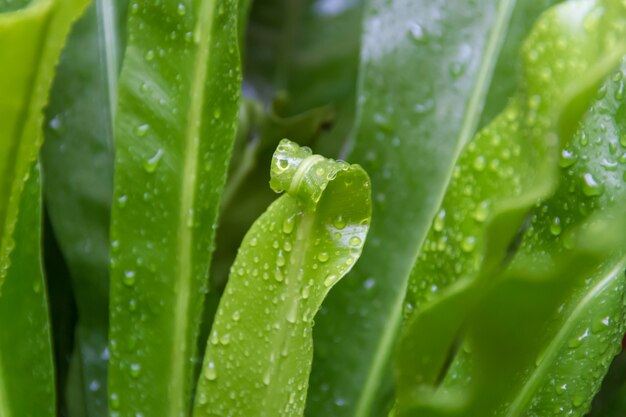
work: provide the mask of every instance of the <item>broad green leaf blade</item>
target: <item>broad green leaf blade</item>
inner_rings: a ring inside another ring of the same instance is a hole
[[[116,118],[116,152],[111,234],[112,243],[109,390],[109,401],[113,414],[182,417],[189,411],[194,379],[193,362],[196,352],[198,328],[207,280],[218,208],[236,128],[240,81],[240,70],[237,31],[238,2],[234,0],[217,1],[207,0],[160,3],[142,1],[131,3],[127,28],[128,42],[119,82],[118,111]]]
[[[41,245],[41,191],[39,165],[34,165],[23,191],[19,209],[19,216],[14,233],[15,247],[11,254],[11,265],[8,270],[0,301],[0,414],[3,417],[52,417],[56,415],[54,378],[54,369],[46,290],[42,268]]]
[[[87,415],[107,415],[106,388],[109,272],[109,220],[113,189],[113,122],[117,89],[117,77],[121,60],[123,27],[122,19],[127,7],[124,1],[96,0],[74,27],[61,58],[46,114],[45,141],[42,151],[42,162],[45,175],[45,198],[52,225],[70,270],[79,314],[76,350],[81,359],[72,363],[80,367]]]
[[[13,244],[11,236],[15,227],[21,191],[31,166],[36,158],[42,139],[40,132],[43,119],[42,109],[47,101],[48,91],[52,81],[54,69],[66,36],[74,19],[78,17],[86,4],[86,0],[36,0],[18,10],[13,10],[14,2],[4,1],[0,2],[0,62],[4,63],[0,80],[0,178],[0,251],[0,288],[8,268],[8,260]]]
[[[617,265],[587,296],[588,301],[600,296],[603,300],[581,314],[577,308],[570,317],[561,307],[592,272],[603,265],[607,253],[624,244],[623,231],[626,225],[623,219],[624,209],[617,210],[618,216],[596,218],[579,229],[574,236],[569,251],[553,256],[544,253],[536,257],[533,265],[513,265],[497,278],[495,285],[486,291],[476,309],[467,316],[466,329],[467,342],[464,351],[473,358],[470,384],[457,384],[427,395],[419,390],[401,415],[418,416],[453,416],[486,415],[519,416],[584,415],[589,400],[588,392],[583,393],[574,389],[574,396],[568,399],[567,392],[590,374],[603,374],[619,343],[623,329],[623,311],[615,317],[614,306],[623,307],[626,284],[623,273],[624,261]],[[537,407],[541,400],[527,408],[531,399],[523,388],[520,392],[520,382],[532,381],[533,376],[545,369],[546,362],[562,368],[560,373],[544,380],[550,386],[549,402]],[[562,357],[555,361],[554,348],[539,331],[544,330],[560,345]],[[587,337],[596,337],[600,343],[597,350],[581,347]],[[563,321],[567,323],[558,333],[551,332],[551,321]],[[576,358],[582,368],[562,365]],[[609,329],[611,320],[621,321],[619,325]],[[608,361],[597,356],[607,354]],[[446,301],[450,307],[452,299]]]
[[[585,282],[561,305],[562,315],[543,332],[550,340],[538,367],[529,371],[529,377],[512,407],[511,416],[517,411],[529,415],[550,415],[554,409],[568,409],[575,405],[573,415],[584,415],[597,390],[615,352],[613,346],[619,345],[624,332],[624,271],[626,251],[616,246],[613,253],[606,253],[602,266],[585,277]],[[623,93],[626,62],[622,62],[620,69],[598,90],[597,97],[585,117],[582,125],[569,145],[563,149],[561,156],[561,183],[555,195],[537,209],[518,254],[512,264],[520,268],[531,263],[543,253],[550,253],[554,256],[567,253],[572,244],[568,232],[582,223],[590,214],[610,212],[613,207],[619,207],[626,195],[623,184],[626,167],[623,162],[624,146],[620,144],[623,134],[626,103]],[[560,380],[567,380],[567,389],[561,390]]]
[[[371,173],[374,196],[374,212],[371,235],[361,263],[356,267],[349,280],[345,280],[329,298],[322,309],[315,332],[316,353],[311,382],[310,415],[357,416],[362,417],[384,413],[373,406],[383,377],[387,371],[401,317],[402,303],[410,269],[441,199],[460,149],[473,135],[481,115],[482,105],[503,40],[506,35],[515,1],[459,1],[439,2],[406,0],[386,1],[371,0],[365,11],[361,59],[361,79],[359,89],[359,114],[354,143],[349,158],[360,163]],[[340,359],[335,358],[336,346],[342,346]]]
[[[418,315],[408,323],[398,365],[399,383],[402,387],[400,401],[415,402],[415,390],[435,388],[445,369],[445,364],[469,312],[474,309],[507,254],[508,240],[514,236],[521,222],[501,221],[496,226],[488,218],[491,212],[497,218],[516,206],[522,214],[555,185],[556,173],[551,174],[550,165],[556,166],[555,147],[551,150],[542,143],[556,127],[563,133],[560,125],[553,124],[556,113],[547,107],[541,108],[541,103],[567,104],[556,108],[568,119],[568,126],[577,126],[578,112],[572,112],[568,103],[588,95],[624,52],[623,45],[612,43],[623,31],[624,9],[602,15],[604,3],[596,6],[594,2],[572,2],[552,10],[543,17],[524,47],[526,79],[521,90],[505,112],[475,138],[459,160],[458,175],[449,188],[440,215],[435,220],[422,254],[413,272],[408,309],[418,308]],[[590,174],[586,165],[576,179],[562,184],[552,206],[543,207],[533,222],[540,218],[541,238],[535,233],[530,247],[526,239],[518,256],[532,248],[526,258],[526,265],[533,265],[534,258],[546,253],[560,253],[554,245],[546,247],[535,242],[552,242],[561,232],[563,225],[548,209],[568,211],[570,207],[581,207],[577,222],[583,221],[589,215],[580,196],[598,194],[599,184],[582,184]],[[465,380],[467,366],[462,365],[464,355],[462,351],[449,372],[446,385],[456,386]],[[533,396],[535,387],[530,388],[522,381],[515,401],[509,415],[518,415],[523,410],[515,408]],[[597,388],[601,374],[593,378],[581,378],[578,386],[585,393],[584,402]],[[601,169],[601,159],[617,144],[615,138],[605,151],[591,149],[590,165]],[[593,310],[603,297],[595,298],[586,306],[579,297],[578,315],[581,320]],[[450,284],[454,285],[432,304],[424,306],[429,298],[428,289],[438,290]],[[522,122],[507,117],[513,108],[527,100]],[[498,162],[499,172],[510,172],[510,176],[490,177],[484,172],[494,161]],[[434,343],[425,339],[425,330],[441,328]],[[494,136],[513,142],[500,149],[494,145]],[[567,150],[562,165],[573,165],[572,155]],[[520,149],[507,159],[501,150]],[[564,324],[559,322],[547,335],[555,335]],[[568,50],[566,66],[558,52]],[[517,123],[522,129],[512,135],[509,129]],[[509,199],[508,207],[503,207],[497,198]],[[542,375],[530,377],[541,381],[552,378]],[[567,85],[575,85],[580,89],[573,94]],[[570,53],[567,45],[576,46],[577,54]],[[618,313],[622,305],[613,303],[611,307]],[[595,281],[587,290],[591,291],[598,282],[590,278],[588,283]],[[603,107],[592,118],[608,112]],[[455,242],[440,248],[439,242]],[[427,404],[431,399],[421,396],[420,400]],[[535,363],[524,372],[533,373]],[[596,123],[603,125],[610,114]],[[527,151],[535,146],[534,156]],[[574,189],[580,190],[579,194],[572,196]],[[454,313],[446,311],[453,304]],[[463,192],[471,188],[471,195]],[[610,198],[619,198],[616,192]],[[556,346],[563,341],[555,339]],[[609,270],[616,265],[609,263]]]
[[[352,267],[360,255],[369,227],[371,207],[369,178],[360,166],[326,159],[283,139],[272,161],[272,188],[277,191],[287,190],[287,194],[276,200],[254,224],[244,239],[236,259],[211,332],[196,395],[194,416],[299,416],[303,415],[313,351],[312,334],[313,319],[327,293]]]

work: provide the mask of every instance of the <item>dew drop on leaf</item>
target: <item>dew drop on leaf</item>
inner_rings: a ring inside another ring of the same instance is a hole
[[[155,154],[150,158],[145,161],[143,165],[144,169],[147,173],[154,173],[162,157],[163,153],[162,149],[159,148]]]
[[[330,287],[331,286],[336,282],[338,278],[336,275],[330,274],[325,279],[323,283],[326,287]]]
[[[595,179],[591,173],[586,173],[583,177],[583,193],[587,196],[591,197],[592,196],[597,196],[603,194],[603,186]]]
[[[340,215],[335,219],[333,225],[334,223],[335,228],[336,228],[339,230],[341,230],[345,228],[346,224],[346,222],[344,218]]]
[[[132,287],[135,283],[135,271],[131,270],[128,270],[124,272],[123,282],[125,286]]]
[[[138,136],[145,136],[145,135],[149,129],[149,125],[147,124],[141,124],[135,128],[134,133]]]
[[[215,381],[217,378],[217,371],[215,367],[215,365],[213,361],[209,361],[205,369],[204,375],[207,380],[211,381]]]

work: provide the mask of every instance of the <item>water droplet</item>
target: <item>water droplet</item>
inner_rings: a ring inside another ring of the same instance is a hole
[[[293,232],[295,224],[294,216],[286,219],[283,222],[282,229],[285,234],[289,234]]]
[[[607,316],[594,321],[591,328],[592,332],[597,333],[598,333],[606,329],[610,326],[611,322],[611,317]]]
[[[486,162],[484,156],[479,155],[474,159],[473,166],[476,171],[483,171],[486,165]]]
[[[618,167],[618,163],[614,161],[611,161],[605,158],[604,157],[600,163],[600,165],[608,171],[615,171]]]
[[[120,208],[124,208],[126,205],[128,198],[126,195],[123,195],[117,198],[117,206]]]
[[[270,369],[267,369],[263,376],[263,384],[267,386],[270,384],[271,380],[271,376]]]
[[[350,238],[349,242],[351,246],[358,246],[360,245],[362,241],[360,237],[356,236],[354,236]]]
[[[140,375],[141,371],[141,365],[136,363],[134,363],[130,365],[130,373],[131,377],[136,378]]]
[[[554,218],[550,224],[550,233],[555,236],[558,236],[561,232],[562,230],[561,221],[559,217],[554,217]]]
[[[325,279],[323,283],[326,287],[330,287],[331,286],[336,282],[338,278],[336,275],[330,274]]]
[[[572,152],[568,150],[564,149],[561,152],[560,158],[559,160],[559,164],[562,168],[566,168],[572,165],[576,162],[576,155]]]
[[[149,125],[147,124],[141,124],[135,128],[134,133],[138,136],[145,136],[145,135],[149,129]]]
[[[154,57],[154,51],[152,50],[148,50],[145,55],[145,59],[148,61],[151,61]]]
[[[589,335],[589,329],[586,329],[583,334],[577,337],[575,337],[569,340],[568,345],[571,348],[576,348],[581,345],[585,338],[586,339]]]
[[[334,224],[335,228],[339,229],[340,230],[344,229],[346,225],[346,222],[344,218],[340,215],[335,219]]]
[[[162,149],[159,148],[155,154],[150,158],[145,161],[143,165],[146,172],[149,173],[153,173],[156,169],[162,157],[163,153]]]
[[[213,361],[209,361],[206,366],[204,374],[206,379],[210,381],[213,381],[217,379],[217,373],[214,362]]]
[[[258,239],[255,237],[251,239],[250,244],[253,247],[257,246],[258,242]]]
[[[230,333],[225,333],[227,334],[223,334],[220,338],[219,341],[221,345],[225,346],[229,344],[231,339]]]
[[[602,184],[598,183],[591,173],[586,173],[583,177],[583,193],[587,196],[597,196],[603,194],[603,188]]]
[[[466,236],[461,243],[461,249],[465,252],[467,253],[472,252],[475,247],[476,242],[476,238],[473,236]]]
[[[411,40],[412,40],[417,43],[423,43],[425,39],[425,33],[422,27],[418,23],[412,22],[408,24],[408,34]]]
[[[277,268],[274,276],[276,281],[281,282],[285,279],[284,278],[282,271],[278,268]]]
[[[433,223],[433,227],[435,231],[440,232],[443,230],[445,223],[445,219],[446,213],[445,209],[441,209],[436,216]]]
[[[187,213],[186,220],[186,225],[188,228],[192,228],[194,226],[195,220],[195,212],[193,208],[189,208]]]
[[[180,3],[179,3],[177,7],[177,12],[180,16],[184,16],[186,13],[186,8],[184,4]]]
[[[50,128],[53,130],[57,131],[61,129],[62,125],[62,123],[60,115],[57,115],[51,119],[49,123]]]
[[[232,315],[232,319],[235,321],[239,321],[240,317],[240,313],[237,309]]]
[[[463,64],[459,62],[455,62],[450,65],[449,70],[451,76],[455,78],[457,78],[461,75],[463,74],[464,70],[465,69]]]
[[[310,288],[309,286],[305,286],[302,290],[301,295],[303,299],[308,299],[310,294]]]
[[[285,265],[286,262],[283,254],[282,251],[279,251],[277,256],[276,261],[277,266],[281,267]]]
[[[572,404],[576,407],[580,407],[584,401],[584,397],[579,394],[576,394],[572,399]]]
[[[482,202],[478,204],[474,213],[473,217],[476,221],[481,223],[485,221],[488,215],[488,205],[487,201],[482,201]]]
[[[131,270],[128,270],[124,272],[123,282],[125,286],[132,287],[135,283],[135,271]]]
[[[111,408],[115,410],[120,408],[120,402],[118,394],[114,393],[111,393],[109,397],[109,400]]]

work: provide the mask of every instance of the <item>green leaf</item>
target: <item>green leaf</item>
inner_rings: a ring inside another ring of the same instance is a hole
[[[54,369],[45,282],[42,269],[41,246],[41,191],[39,166],[34,164],[23,191],[19,208],[19,216],[14,235],[16,245],[10,257],[11,262],[0,299],[0,370],[0,415],[4,417],[18,417],[31,416],[52,417],[56,416],[54,377]]]
[[[51,84],[55,65],[72,21],[78,17],[86,4],[86,0],[39,0],[26,5],[22,3],[3,0],[0,4],[0,62],[13,64],[3,66],[0,78],[0,152],[0,241],[0,288],[7,272],[9,255],[13,247],[12,234],[15,227],[21,191],[31,166],[36,158],[42,139],[40,131],[43,119],[42,110],[47,100],[49,88]]]
[[[245,416],[299,416],[303,414],[313,351],[312,334],[313,318],[329,290],[350,270],[360,255],[369,227],[371,207],[369,178],[360,166],[326,159],[283,139],[274,155],[271,172],[271,187],[276,191],[287,190],[287,194],[276,200],[254,224],[244,239],[236,259],[211,332],[196,395],[194,417],[222,415]]]
[[[516,1],[455,1],[441,2],[406,0],[385,1],[372,0],[365,11],[359,94],[359,116],[350,159],[360,163],[371,173],[374,196],[374,212],[371,235],[362,261],[324,304],[315,332],[316,355],[313,368],[309,415],[364,416],[384,414],[376,404],[379,396],[389,394],[389,363],[401,317],[402,303],[410,270],[450,178],[453,165],[462,147],[473,135],[481,117],[484,98],[492,81],[506,77],[492,75],[504,41],[514,44],[527,24],[526,8],[516,6]],[[491,100],[495,106],[500,104],[497,97]]]
[[[52,225],[70,269],[78,309],[77,348],[81,360],[72,363],[79,365],[83,383],[81,388],[87,401],[85,414],[103,416],[107,414],[106,388],[109,270],[109,223],[113,186],[113,122],[117,89],[117,78],[121,59],[123,27],[122,19],[127,7],[124,1],[96,0],[74,27],[62,56],[46,113],[45,142],[42,148],[42,162],[45,175],[45,198]]]
[[[217,235],[217,248],[212,267],[212,276],[218,291],[222,289],[242,238],[255,220],[276,197],[266,186],[269,177],[265,166],[270,164],[273,152],[281,139],[287,137],[324,155],[337,156],[351,130],[354,119],[361,16],[364,1],[341,1],[329,6],[313,0],[274,0],[254,2],[250,14],[246,46],[244,93],[262,102],[255,104],[256,121],[242,117],[241,146],[235,149],[233,161],[223,208],[223,215]],[[243,164],[236,163],[238,155],[242,155]]]
[[[432,399],[422,395],[415,401],[416,391],[434,389],[444,375],[469,313],[487,302],[480,301],[510,254],[510,246],[526,214],[536,201],[549,195],[556,184],[556,146],[548,144],[550,136],[559,131],[564,144],[580,116],[579,107],[588,107],[590,93],[624,52],[624,46],[613,41],[622,36],[625,11],[618,8],[611,13],[603,13],[605,4],[581,1],[554,8],[543,16],[524,46],[525,78],[522,88],[503,113],[471,142],[462,155],[438,216],[435,220],[413,273],[409,290],[407,315],[412,316],[406,328],[398,362],[398,374],[400,414],[404,403],[414,405],[420,401],[430,405]],[[613,138],[605,152],[606,143],[596,145],[587,164],[561,185],[555,197],[536,214],[513,265],[519,269],[528,268],[547,253],[558,256],[563,248],[553,243],[566,223],[581,223],[589,216],[585,198],[601,194],[599,184],[589,184],[590,166],[596,175],[610,149],[616,149],[617,139]],[[499,398],[492,388],[488,396],[502,404],[509,400],[510,415],[519,415],[535,393],[541,381],[553,380],[544,373],[559,374],[559,367],[569,360],[570,366],[576,362],[562,352],[557,365],[553,356],[530,376],[535,367],[534,360],[524,371],[529,381],[508,382],[503,392],[516,385],[520,390],[514,399]],[[589,288],[567,298],[572,314],[584,323],[588,315],[597,313],[599,300],[605,298],[603,274],[599,274]],[[605,352],[609,359],[599,364],[591,360],[590,367],[599,366],[597,376],[577,379],[577,406],[589,402],[613,353]],[[557,321],[548,333],[538,328],[534,339],[559,334],[550,344],[553,354],[563,345],[563,332],[572,331],[572,322]],[[461,351],[449,371],[445,386],[464,385],[468,366]],[[556,402],[552,392],[533,398],[533,406],[541,407],[549,401],[549,411],[525,410],[530,415],[550,415]],[[606,103],[585,119],[593,131],[613,116],[606,109]],[[560,165],[570,167],[575,161],[567,150]],[[618,315],[623,307],[614,300],[609,305]],[[580,207],[580,213],[573,215],[558,212],[569,211],[571,207]],[[509,371],[524,361],[522,357],[517,361],[510,359]],[[439,298],[430,293],[449,286]],[[620,327],[613,326],[613,338],[619,337]],[[610,196],[618,199],[620,183]],[[423,342],[429,328],[434,338]],[[617,265],[607,259],[609,272]],[[607,281],[620,290],[620,281]],[[497,161],[495,175],[488,172]],[[437,413],[443,413],[443,405],[439,403]],[[479,385],[476,391],[490,389]],[[563,215],[564,223],[554,217]],[[616,280],[614,271],[608,279]],[[597,343],[601,344],[606,340],[599,337]],[[568,51],[567,56],[561,56],[561,51]],[[417,315],[410,314],[417,307]],[[576,54],[570,52],[575,45]],[[580,135],[587,137],[584,129]]]
[[[220,198],[236,129],[239,93],[241,80],[237,36],[238,2],[234,0],[163,3],[142,0],[130,4],[128,26],[128,42],[119,83],[113,208],[111,218],[111,276],[109,402],[114,415],[183,416],[190,408],[198,331]]]
[[[515,263],[502,274],[494,278],[494,285],[485,291],[480,303],[466,317],[465,344],[463,352],[472,357],[471,372],[466,376],[456,375],[454,365],[451,371],[459,380],[436,391],[416,389],[403,405],[399,415],[414,416],[452,416],[485,415],[520,416],[583,415],[590,400],[590,393],[579,390],[582,380],[601,377],[617,348],[623,332],[624,313],[613,315],[615,305],[623,310],[626,285],[623,274],[624,262],[609,267],[612,271],[588,293],[582,303],[571,313],[562,307],[584,281],[599,268],[603,269],[606,253],[624,244],[624,211],[621,207],[616,216],[603,216],[586,223],[570,236],[572,243],[568,252],[554,256],[544,253],[536,257],[533,265]],[[532,399],[533,382],[551,365],[560,370],[542,381],[549,389]],[[594,348],[580,346],[589,342],[586,338],[596,338],[598,343]],[[448,297],[438,305],[447,304],[449,308],[457,301]],[[564,322],[556,333],[552,322]],[[611,327],[612,320],[620,324]],[[593,303],[598,297],[602,302]]]
[[[356,0],[330,2],[309,0],[272,0],[254,3],[251,12],[248,34],[246,66],[246,79],[267,104],[278,98],[281,102],[279,115],[285,117],[296,115],[320,106],[333,105],[336,116],[335,126],[317,139],[315,149],[326,154],[336,155],[345,142],[353,125],[355,108],[362,12],[366,1]]]

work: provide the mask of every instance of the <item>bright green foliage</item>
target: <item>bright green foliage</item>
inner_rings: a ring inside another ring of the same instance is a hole
[[[313,318],[329,290],[350,270],[360,255],[369,228],[371,209],[369,178],[360,166],[327,159],[284,139],[279,145],[272,161],[271,186],[276,192],[287,191],[285,195],[275,201],[253,225],[243,241],[236,259],[211,332],[196,396],[194,416],[302,416],[308,385],[308,376],[312,359],[312,332]]]
[[[119,82],[116,127],[115,189],[111,224],[111,280],[109,402],[113,415],[184,416],[190,407],[197,338],[219,202],[236,127],[240,79],[236,1],[199,0],[165,3],[146,1],[131,2],[129,10],[128,41]]]
[[[44,133],[45,141],[42,150],[42,164],[46,173],[45,190],[47,209],[73,280],[80,321],[77,330],[77,352],[81,359],[72,363],[79,365],[82,381],[89,381],[80,387],[86,400],[83,406],[90,415],[107,416],[106,383],[106,357],[108,325],[109,225],[110,209],[113,191],[113,122],[117,92],[117,76],[121,60],[123,27],[122,20],[125,15],[127,5],[123,1],[97,0],[89,7],[84,15],[76,24],[66,44],[52,89]]]
[[[89,0],[0,0],[0,285],[0,417],[445,417],[491,417],[623,416],[624,353],[615,358],[626,329],[626,96],[626,2],[617,0],[95,0],[70,33],[70,27]],[[41,185],[35,160],[43,136]]]
[[[30,170],[30,177],[25,184],[20,203],[18,219],[14,235],[16,247],[11,254],[11,266],[9,267],[0,303],[0,417],[54,417],[56,410],[55,404],[54,371],[48,310],[40,249],[41,241],[41,187],[38,163]]]
[[[434,402],[428,393],[438,385],[446,370],[446,361],[455,353],[462,326],[473,326],[467,317],[476,307],[507,259],[517,250],[514,239],[526,214],[539,198],[547,196],[555,187],[558,144],[554,139],[559,132],[565,145],[576,121],[598,82],[618,60],[624,48],[613,43],[623,35],[624,10],[612,2],[612,13],[602,14],[604,5],[596,5],[592,2],[571,2],[553,9],[542,17],[524,46],[524,77],[520,90],[504,112],[469,144],[460,158],[441,209],[435,219],[413,273],[407,299],[408,322],[398,361],[399,415],[413,415],[421,402],[425,415],[439,415],[447,407],[454,407],[454,401]],[[575,319],[565,314],[549,323],[550,329],[534,328],[534,338],[541,341],[508,357],[507,367],[500,364],[500,373],[509,377],[508,383],[497,383],[497,375],[491,375],[489,387],[480,385],[479,377],[473,378],[475,398],[489,390],[493,402],[478,400],[460,406],[458,413],[487,413],[497,409],[510,415],[549,415],[575,405],[580,413],[585,411],[614,352],[601,347],[604,357],[589,359],[589,369],[597,367],[593,377],[570,379],[571,394],[560,400],[537,391],[544,384],[555,384],[571,367],[581,365],[562,345],[579,328],[573,328],[575,320],[588,325],[603,312],[615,318],[610,330],[597,337],[596,346],[612,345],[623,334],[621,291],[621,267],[606,256],[604,270],[586,282],[589,287],[565,298],[568,289],[556,290],[545,301],[546,305],[558,306],[566,300],[563,306]],[[556,213],[579,206],[578,224],[589,215],[585,199],[602,194],[593,176],[607,159],[592,158],[569,175],[577,178],[561,185],[563,193],[538,212],[511,268],[513,272],[532,268],[548,254],[557,257],[563,244],[554,242],[564,226]],[[473,372],[461,350],[443,385],[450,389],[467,383],[467,376],[491,369],[497,361],[481,362]],[[511,293],[499,300],[498,304],[516,306],[516,300],[530,299]],[[479,355],[489,350],[487,339],[497,346],[500,339],[492,335],[481,341]],[[537,291],[550,294],[550,285],[564,286],[556,277],[545,283],[546,289]],[[571,166],[575,161],[566,149],[560,165]],[[546,348],[546,357],[530,364],[527,356],[540,353]],[[510,312],[501,311],[495,317],[521,313],[525,309],[512,307]],[[555,59],[559,51],[575,47],[566,59]],[[538,322],[529,317],[524,324],[531,332]],[[565,240],[565,248],[574,250],[569,256],[575,258],[574,244]],[[485,311],[496,307],[483,300],[480,304]],[[563,216],[564,223],[577,223],[571,216]],[[428,343],[423,343],[426,334],[435,335]],[[618,149],[615,138],[607,148]],[[557,266],[548,275],[559,275]],[[442,295],[434,294],[445,287],[449,287]],[[610,196],[615,201],[617,192]]]
[[[42,109],[47,101],[48,91],[52,82],[54,68],[72,21],[77,18],[86,4],[86,0],[36,0],[27,5],[22,2],[3,0],[0,4],[0,63],[2,63],[2,74],[0,81],[0,288],[7,272],[9,255],[13,247],[12,233],[15,227],[21,192],[42,141],[41,128],[43,118]]]
[[[319,317],[315,335],[316,353],[309,415],[360,416],[379,415],[385,413],[375,407],[380,386],[387,391],[389,384],[383,381],[391,356],[401,316],[402,303],[410,269],[441,199],[460,149],[473,135],[481,115],[482,105],[503,40],[509,28],[514,1],[468,1],[444,2],[405,0],[394,1],[372,0],[365,10],[360,73],[358,120],[349,160],[362,164],[371,176],[374,199],[372,231],[362,259],[349,278],[331,294]]]

